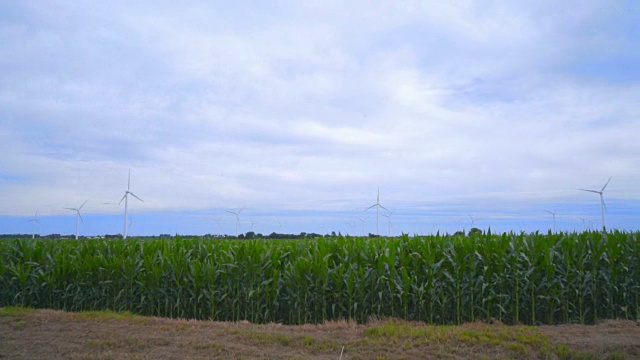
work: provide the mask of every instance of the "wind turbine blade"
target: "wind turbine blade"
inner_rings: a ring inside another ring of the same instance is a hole
[[[599,194],[600,192],[600,191],[585,189],[580,189],[578,190],[589,192],[595,193]]]
[[[379,207],[390,213],[392,212],[390,211],[386,208],[383,206],[379,204],[378,205]]]
[[[237,213],[238,214],[242,212],[244,209],[245,211],[246,205],[242,207]]]
[[[372,205],[364,210],[365,211],[366,211],[379,205],[380,204],[375,204],[373,205]]]
[[[126,191],[125,193],[121,199],[118,204],[119,205],[121,204],[123,200],[125,200],[126,197],[128,193]]]
[[[608,212],[608,209],[607,209],[605,201],[602,199],[601,202],[602,200],[602,204],[604,208],[605,212],[609,213]]]
[[[133,193],[131,192],[128,193],[137,199],[143,202],[144,202],[144,201]]]
[[[611,176],[602,188],[601,191],[601,192],[604,191],[604,190],[612,178]]]
[[[86,204],[88,200],[84,200],[86,201],[84,202],[83,203],[78,209],[78,210],[82,209],[82,207]]]
[[[77,214],[83,224],[83,219],[79,211],[78,212]]]
[[[62,208],[64,209],[76,211],[78,210],[74,208],[70,208],[64,207],[66,208]]]

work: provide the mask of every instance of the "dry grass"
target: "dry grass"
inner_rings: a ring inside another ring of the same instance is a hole
[[[335,321],[317,325],[287,326],[276,324],[231,323],[154,318],[108,312],[68,313],[60,311],[1,308],[0,313],[0,358],[97,359],[338,359],[344,345],[343,359],[412,359],[416,358],[451,359],[627,359],[640,358],[640,327],[629,321],[608,321],[594,326],[572,325],[531,327],[478,323],[466,324],[459,326],[433,326],[396,320],[373,320],[366,325],[345,321]]]

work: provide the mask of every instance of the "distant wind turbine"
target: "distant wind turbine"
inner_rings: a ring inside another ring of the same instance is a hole
[[[612,177],[610,177],[600,191],[587,189],[580,189],[578,190],[595,193],[599,194],[601,202],[602,223],[603,231],[607,230],[606,229],[605,222],[605,212],[607,211],[605,203],[603,197],[603,193],[605,189],[610,181]]]
[[[128,217],[128,229],[130,233],[131,227],[132,227],[134,223],[131,219],[132,218]]]
[[[221,219],[219,218],[213,218],[213,222],[214,220],[218,225],[218,235],[220,235],[221,231]]]
[[[381,208],[387,211],[387,212],[391,212],[390,211],[380,204],[379,187],[378,189],[376,203],[372,205],[366,209],[364,210],[366,211],[370,209],[375,207],[376,209],[376,233],[379,237],[379,209]]]
[[[124,199],[125,203],[124,220],[124,222],[123,238],[127,239],[127,228],[128,230],[127,222],[128,216],[127,218],[128,204],[128,195],[130,195],[134,197],[142,202],[144,202],[143,200],[130,191],[130,168],[129,170],[128,183],[128,187],[119,203],[120,205]]]
[[[349,227],[350,230],[353,231],[355,225],[354,222],[350,221],[345,221],[345,222]],[[348,235],[351,233],[347,232],[347,236]]]
[[[553,216],[553,231],[555,234],[556,230],[556,214],[558,210],[557,208],[554,212],[546,210],[545,211]]]
[[[594,222],[590,220],[582,217],[577,217],[582,221],[584,228],[585,226],[585,230],[589,230],[588,229],[592,230],[593,223]],[[587,221],[590,224],[588,225],[587,226]]]
[[[32,239],[36,238],[35,237],[35,233],[36,223],[40,225],[40,223],[37,219],[37,212],[36,212],[33,218],[28,221],[28,222],[32,222]]]
[[[387,218],[388,222],[388,236],[390,236],[391,229],[392,225],[392,222],[391,217],[395,211],[394,209],[393,211],[391,211],[387,214],[383,214],[382,216]]]
[[[469,214],[468,215],[468,216],[471,220],[470,226],[471,226],[472,229],[474,224],[474,223],[482,218],[477,218]]]
[[[234,211],[226,210],[226,212],[230,213],[236,216],[236,237],[237,237],[239,233],[238,232],[240,221],[239,215],[246,207],[246,205],[237,211]]]
[[[63,208],[65,209],[75,211],[77,215],[76,216],[76,233],[75,237],[77,241],[78,238],[78,230],[79,220],[83,222],[83,220],[81,216],[80,211],[85,204],[86,204],[88,200],[86,200],[82,205],[77,208]]]

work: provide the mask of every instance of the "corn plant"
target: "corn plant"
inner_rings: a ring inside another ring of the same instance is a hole
[[[372,317],[396,317],[436,324],[457,324],[469,321],[497,319],[506,323],[541,324],[590,323],[607,318],[637,319],[640,314],[640,245],[637,232],[590,232],[580,233],[522,233],[447,235],[383,238],[343,237],[297,240],[223,240],[203,238],[92,240],[69,240],[17,239],[0,241],[0,306],[24,306],[74,311],[107,309],[156,316],[232,321],[247,320],[258,323],[276,322],[289,324],[320,323],[328,320],[347,319],[365,322]]]

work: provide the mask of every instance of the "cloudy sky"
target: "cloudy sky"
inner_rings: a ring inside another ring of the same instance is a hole
[[[63,207],[76,207],[86,201],[80,235],[122,233],[124,205],[117,204],[126,189],[128,172],[131,168],[131,191],[145,201],[130,200],[130,234],[235,234],[236,218],[228,212],[247,206],[240,214],[240,231],[376,233],[376,211],[362,211],[375,202],[379,187],[381,204],[393,212],[390,219],[380,216],[380,233],[429,233],[477,226],[501,231],[546,230],[554,225],[550,211],[555,212],[558,231],[601,227],[600,196],[577,189],[599,189],[612,177],[605,191],[607,227],[637,231],[640,206],[640,3],[636,1],[526,2],[472,1],[241,1],[204,5],[200,2],[146,1],[5,1],[0,7],[0,233],[30,233],[35,211],[40,222],[36,233],[75,233],[74,213]]]

